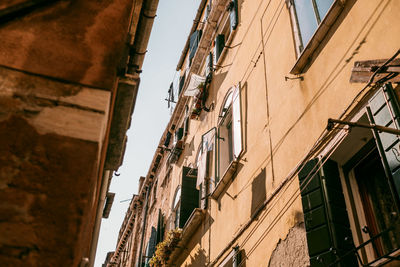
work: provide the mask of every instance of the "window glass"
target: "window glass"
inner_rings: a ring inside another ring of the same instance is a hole
[[[326,14],[331,6],[333,2],[333,0],[315,0],[317,5],[318,10],[321,21],[326,15]]]
[[[173,209],[176,209],[178,204],[180,200],[181,192],[181,188],[179,187],[176,192],[175,195],[175,197],[173,205]]]
[[[318,27],[318,24],[314,10],[311,0],[294,0],[298,23],[303,46],[302,50],[304,47],[309,41]]]

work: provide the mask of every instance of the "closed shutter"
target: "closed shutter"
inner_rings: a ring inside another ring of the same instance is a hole
[[[241,118],[241,105],[240,88],[238,85],[234,90],[232,95],[233,99],[232,100],[232,116],[233,138],[233,152],[234,160],[238,158],[242,150],[242,139]]]
[[[191,35],[190,40],[190,48],[189,59],[190,63],[195,54],[197,50],[199,42],[201,38],[202,32],[202,30],[197,30]]]
[[[179,219],[179,228],[183,228],[183,227],[189,218],[194,209],[199,207],[199,201],[198,203],[199,195],[199,190],[196,189],[197,170],[187,167],[183,167],[182,179],[181,196],[180,212]]]
[[[225,46],[225,36],[222,34],[218,34],[215,41],[215,63],[217,63],[219,58],[220,57]]]
[[[230,4],[229,3],[230,21],[231,31],[236,29],[236,28],[238,24],[238,1],[236,0],[232,0]]]
[[[318,158],[308,162],[299,173],[299,179],[306,231],[311,266],[328,266],[347,252],[354,248],[346,207],[341,185],[338,167],[335,161],[327,160],[318,172],[319,165]],[[356,258],[354,254],[350,254],[342,259],[338,266],[358,266]]]
[[[400,141],[399,136],[393,134],[375,131],[373,132],[385,171],[391,190],[392,195],[399,210],[400,182]],[[383,86],[369,101],[368,116],[371,123],[392,128],[400,129],[400,110],[398,98],[390,83]]]

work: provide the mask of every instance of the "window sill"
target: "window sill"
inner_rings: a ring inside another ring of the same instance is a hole
[[[295,64],[291,70],[290,73],[295,75],[303,73],[305,68],[310,62],[314,53],[318,48],[342,11],[343,10],[347,0],[336,0],[331,7],[314,34],[304,49],[299,56]]]
[[[237,170],[238,160],[235,160],[230,163],[230,164],[223,175],[220,181],[219,181],[211,195],[212,198],[217,199],[218,199],[221,194],[225,188],[226,186],[232,178]]]
[[[187,243],[191,240],[191,238],[203,220],[205,216],[205,210],[199,208],[195,208],[183,228],[182,231],[181,239],[177,245],[176,249],[172,252],[168,261],[168,264],[172,264],[181,254],[182,250],[186,247]]]

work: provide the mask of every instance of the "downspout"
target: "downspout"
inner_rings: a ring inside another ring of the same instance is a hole
[[[134,41],[131,45],[127,73],[133,75],[138,76],[142,71],[141,69],[147,49],[148,44],[153,24],[155,18],[159,0],[154,0],[150,1],[144,1],[139,20],[137,27],[136,33],[134,37]]]
[[[104,205],[106,200],[106,196],[108,189],[109,182],[111,179],[112,174],[110,170],[105,170],[102,179],[100,193],[100,198],[98,202],[96,213],[95,225],[94,227],[89,258],[89,262],[88,266],[93,267],[95,259],[98,241],[101,222],[103,211]]]
[[[151,186],[150,185],[147,189],[146,196],[146,200],[144,213],[143,220],[141,238],[140,243],[138,261],[137,259],[136,267],[141,267],[142,265],[142,254],[144,239],[146,227],[147,221],[148,203]]]

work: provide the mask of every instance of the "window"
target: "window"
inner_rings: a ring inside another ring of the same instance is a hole
[[[222,23],[218,26],[219,30],[217,32],[214,44],[214,65],[216,65],[224,50],[226,45],[230,43],[231,37],[231,33],[237,28],[238,24],[238,0],[233,0],[228,3],[227,9],[228,13],[226,17],[222,19]]]
[[[210,191],[210,181],[213,181],[215,176],[214,174],[215,166],[215,155],[216,132],[216,128],[214,127],[203,135],[202,136],[201,143],[199,147],[197,156],[196,163],[198,170],[197,180],[196,185],[200,192],[200,207],[206,210],[207,206],[207,198]]]
[[[189,67],[191,64],[191,62],[196,53],[198,47],[202,34],[202,30],[197,30],[193,32],[190,38],[189,55]]]
[[[179,226],[180,209],[181,193],[181,188],[182,187],[178,186],[175,193],[172,207],[173,217],[173,227],[171,227],[172,229],[180,227]]]
[[[297,48],[298,52],[301,53],[314,34],[323,19],[326,15],[329,9],[333,5],[334,0],[290,0],[290,2],[293,6],[293,11],[296,23],[294,23],[297,28],[298,39]]]
[[[192,213],[195,209],[199,207],[198,198],[199,200],[199,192],[196,188],[197,173],[197,169],[193,169],[188,167],[182,167],[182,175],[181,186],[178,186],[175,192],[172,205],[172,228],[183,228]]]
[[[244,250],[239,250],[239,247],[237,246],[235,247],[234,247],[228,255],[218,266],[219,267],[230,267],[245,266],[244,264],[245,256],[241,254],[244,254]]]
[[[219,114],[218,137],[218,164],[219,162],[218,171],[218,177],[221,178],[228,167],[233,161],[237,160],[242,150],[241,118],[240,90],[239,87],[234,87],[227,95],[224,102]]]
[[[335,266],[339,263],[345,266],[356,266],[360,264],[364,266],[380,266],[393,260],[400,255],[400,215],[399,211],[400,195],[400,160],[398,150],[400,143],[399,136],[383,132],[362,128],[353,127],[340,143],[332,146],[337,147],[321,159],[314,159],[307,163],[299,174],[299,178],[311,265],[331,264]],[[397,97],[397,93],[390,84],[386,84],[370,99],[365,108],[359,112],[357,122],[365,124],[369,123],[398,129],[400,125],[400,108]]]

